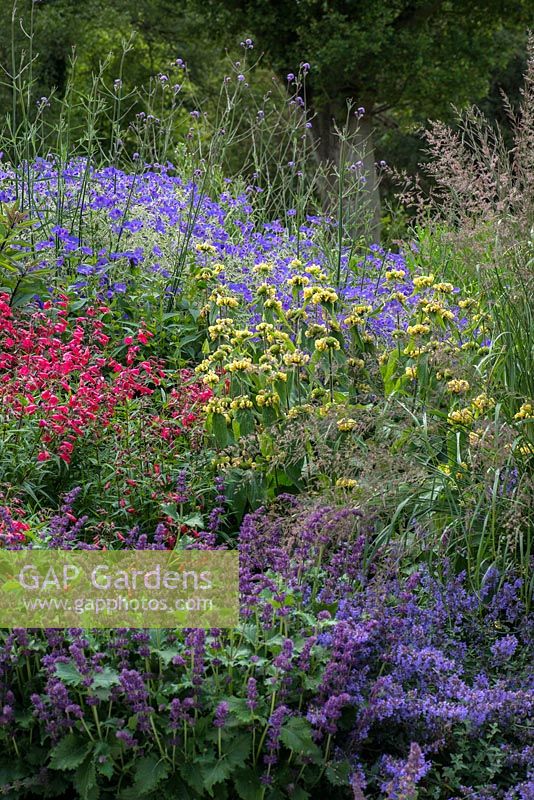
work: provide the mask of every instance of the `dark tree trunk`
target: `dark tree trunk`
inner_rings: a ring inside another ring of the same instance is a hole
[[[373,127],[371,119],[366,115],[359,119],[352,113],[349,120],[344,142],[335,130],[333,115],[329,107],[317,112],[313,119],[311,132],[317,161],[323,172],[324,176],[320,184],[320,190],[324,211],[331,214],[338,206],[339,184],[336,172],[344,175],[343,180],[346,189],[361,176],[365,181],[360,183],[361,189],[350,191],[344,202],[343,216],[347,234],[356,238],[364,234],[368,235],[375,241],[379,241],[381,212],[379,189],[373,141]],[[360,163],[362,165],[347,173],[348,166]]]

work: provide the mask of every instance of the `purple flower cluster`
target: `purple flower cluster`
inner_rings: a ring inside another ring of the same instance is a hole
[[[289,500],[292,527],[276,513],[269,515],[263,508],[244,519],[240,538],[244,614],[257,613],[267,591],[278,600],[283,597],[282,584],[300,592],[305,609],[313,607],[314,586],[320,585],[316,600],[325,599],[337,608],[334,620],[328,612],[317,613],[321,632],[298,647],[304,668],[309,668],[311,650],[326,655],[315,701],[310,703],[307,715],[319,740],[326,734],[335,735],[345,709],[358,709],[350,734],[352,752],[359,752],[370,739],[380,738],[386,750],[384,731],[400,729],[419,740],[412,745],[407,762],[392,756],[383,762],[383,768],[390,776],[383,789],[390,798],[415,797],[416,785],[431,770],[420,749],[424,744],[428,752],[441,754],[454,744],[455,731],[464,726],[481,738],[495,725],[509,731],[515,744],[508,747],[507,764],[517,763],[528,738],[528,722],[534,711],[534,677],[528,668],[534,635],[532,621],[518,606],[519,579],[505,582],[500,588],[490,586],[480,597],[466,590],[464,576],[446,578],[444,585],[422,569],[406,580],[401,578],[397,567],[385,561],[380,568],[365,572],[358,515],[324,507],[306,512],[295,499]],[[338,532],[341,523],[353,522],[335,546],[327,531],[333,518]],[[523,658],[514,662],[513,677],[500,668],[512,665],[510,659],[519,652]],[[320,573],[312,565],[322,544]],[[352,553],[352,561],[338,556],[345,548]],[[269,618],[272,625],[282,613],[281,608]],[[514,634],[498,633],[514,624]],[[285,664],[284,647],[276,662]]]
[[[529,796],[532,756],[529,727],[534,711],[534,683],[530,658],[534,637],[532,621],[521,602],[521,579],[489,576],[481,593],[470,592],[463,577],[447,573],[439,580],[423,568],[406,576],[398,558],[379,553],[370,560],[365,543],[369,541],[368,523],[357,509],[315,505],[286,496],[269,510],[261,509],[245,517],[240,532],[242,622],[235,631],[197,630],[149,632],[118,630],[110,634],[50,630],[39,636],[18,630],[4,637],[0,655],[0,742],[8,748],[13,738],[25,739],[28,725],[39,728],[34,738],[43,740],[45,751],[70,733],[110,731],[118,747],[159,758],[166,748],[187,760],[195,747],[217,761],[238,736],[251,736],[249,751],[256,762],[260,784],[280,788],[280,774],[289,786],[324,759],[329,770],[342,770],[357,800],[490,797],[494,800],[517,800]],[[495,762],[477,776],[459,763],[452,769],[451,757],[463,749],[467,758],[485,763],[485,748]],[[445,773],[450,795],[438,794]],[[18,680],[29,670],[32,680]],[[31,721],[22,712],[31,707]]]
[[[143,676],[136,670],[131,670],[123,669],[120,674],[120,687],[123,693],[126,704],[137,717],[137,726],[139,731],[147,731],[150,726],[150,717],[153,710],[149,703],[149,692],[145,684]]]
[[[33,235],[40,268],[56,271],[80,294],[95,294],[105,301],[116,295],[127,295],[133,287],[131,268],[135,268],[135,289],[149,293],[154,285],[159,292],[184,291],[184,280],[176,281],[176,253],[181,264],[193,261],[199,265],[220,262],[225,266],[219,280],[250,303],[258,285],[265,281],[276,288],[286,310],[292,307],[294,300],[288,281],[294,274],[294,258],[298,257],[304,276],[309,266],[317,265],[331,275],[331,245],[325,244],[335,226],[331,219],[308,215],[296,231],[275,220],[258,224],[253,219],[255,186],[234,195],[228,188],[215,200],[202,194],[195,183],[187,183],[175,174],[174,165],[146,165],[140,173],[127,173],[114,167],[93,168],[80,159],[61,165],[52,158],[39,158],[29,166],[35,208],[39,210]],[[392,332],[416,304],[404,257],[373,246],[363,261],[353,265],[349,249],[341,253],[341,284],[337,289],[346,306],[352,303],[371,303],[380,310],[369,319],[369,330],[373,335],[390,337]],[[10,165],[0,165],[0,200],[16,202],[19,184]],[[254,274],[254,266],[267,261],[274,266],[267,279]],[[59,202],[64,211],[62,225],[51,225],[49,221]],[[403,270],[407,277],[402,280],[386,280],[386,272]],[[214,249],[207,254],[195,248],[206,243]],[[402,301],[391,295],[396,293],[406,298]]]
[[[225,726],[229,711],[229,705],[227,701],[222,701],[216,706],[213,722],[214,728],[222,728]]]
[[[47,546],[50,548],[67,550],[75,547],[86,549],[91,549],[90,545],[84,543],[81,539],[80,534],[87,520],[87,516],[76,517],[73,512],[74,505],[81,492],[81,487],[76,487],[63,497],[60,512],[52,517],[49,524],[48,529],[45,534]]]
[[[431,765],[426,761],[421,749],[417,743],[411,743],[408,759],[404,762],[396,762],[391,759],[385,759],[385,769],[392,778],[381,787],[385,793],[387,800],[416,800],[417,796],[417,785],[430,769]]]

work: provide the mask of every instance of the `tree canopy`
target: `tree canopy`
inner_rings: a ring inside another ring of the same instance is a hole
[[[462,103],[484,96],[493,68],[505,65],[510,55],[509,31],[524,28],[534,17],[533,0],[511,3],[501,0],[321,0],[219,0],[203,0],[203,4],[219,22],[219,29],[234,29],[254,37],[274,68],[282,76],[293,71],[302,62],[310,62],[309,98],[317,109],[328,106],[337,114],[344,113],[346,98],[351,97],[370,111],[393,107],[422,109],[428,115],[443,115],[451,102]]]

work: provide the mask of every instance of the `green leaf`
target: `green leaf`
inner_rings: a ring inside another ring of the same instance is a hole
[[[238,795],[241,800],[257,800],[258,797],[261,797],[261,793],[262,787],[259,776],[251,769],[241,769],[235,776],[234,781],[234,785]]]
[[[204,521],[203,517],[199,514],[193,514],[193,515],[183,520],[183,524],[184,524],[192,528],[202,528],[204,525]]]
[[[341,761],[333,762],[326,768],[325,775],[330,783],[335,786],[347,786],[349,783],[349,778],[353,768],[348,760],[343,760]]]
[[[264,406],[262,409],[262,419],[265,427],[269,427],[276,421],[277,417],[277,412],[275,408],[268,406]]]
[[[158,759],[154,756],[147,756],[136,761],[136,765],[133,785],[122,791],[120,797],[126,800],[136,800],[155,789],[160,782],[168,776],[169,770],[169,766],[164,762]]]
[[[255,422],[253,413],[249,410],[239,410],[236,415],[241,435],[244,436],[248,435],[254,432],[255,426]]]
[[[226,420],[222,414],[216,413],[212,413],[212,431],[218,446],[221,447],[225,447],[228,442],[228,432]]]
[[[59,663],[55,665],[56,674],[66,685],[77,686],[81,684],[84,678],[72,662],[67,664]]]
[[[310,794],[306,790],[299,786],[296,786],[291,795],[292,800],[306,800],[310,798]]]
[[[232,772],[232,765],[225,757],[213,762],[204,763],[201,768],[204,789],[212,796],[212,792],[213,786],[226,780]]]
[[[265,489],[263,476],[255,474],[253,475],[246,485],[246,495],[250,505],[254,508],[261,503],[264,498]]]
[[[239,520],[243,517],[247,506],[248,498],[247,487],[243,482],[234,481],[236,482],[229,483],[227,488],[229,497],[229,502],[233,511]]]
[[[164,665],[167,666],[172,660],[176,656],[180,654],[181,650],[177,647],[170,647],[168,648],[152,650],[153,654],[160,658]]]
[[[114,772],[113,751],[109,744],[105,741],[99,741],[95,746],[94,755],[98,773],[103,775],[110,780],[113,776]]]
[[[179,522],[179,515],[176,506],[176,504],[172,503],[164,504],[163,503],[162,508],[163,512],[174,520]]]
[[[229,707],[229,723],[234,720],[238,723],[245,723],[249,724],[253,718],[253,714],[247,705],[247,701],[245,698],[231,697],[227,700]],[[246,655],[245,660],[248,661],[249,657],[249,650],[245,651]]]
[[[51,753],[50,768],[61,770],[73,770],[80,766],[87,756],[93,747],[93,743],[75,734],[71,733],[66,736],[52,749]]]
[[[158,788],[158,794],[168,800],[193,800],[193,796],[189,790],[186,784],[177,773],[173,773],[165,783]],[[202,790],[202,786],[200,786],[200,793]]]
[[[289,749],[298,754],[314,758],[321,758],[321,751],[312,739],[312,731],[310,723],[302,717],[292,717],[288,721],[282,728],[280,737],[282,741]]]
[[[198,795],[202,795],[204,790],[203,776],[200,770],[192,767],[191,763],[183,763],[180,768],[180,773],[183,779]]]
[[[110,688],[111,686],[120,684],[119,677],[117,672],[109,667],[105,667],[102,671],[94,674],[93,679],[93,688]]]
[[[251,735],[245,733],[235,738],[224,752],[223,756],[233,768],[244,763],[249,755],[251,749],[252,741]]]
[[[384,392],[386,396],[392,393],[395,383],[394,375],[396,370],[399,358],[399,354],[397,349],[393,349],[390,354],[386,364],[381,367],[382,376],[384,384]]]
[[[133,731],[137,730],[138,718],[137,714],[134,714],[129,717],[127,724],[127,728],[132,731]]]
[[[24,778],[31,774],[31,767],[21,762],[15,762],[14,760],[5,758],[0,763],[0,789],[4,785]]]
[[[96,783],[96,774],[94,760],[91,754],[79,767],[75,773],[73,783],[79,794],[80,800],[97,800],[99,793]]]
[[[114,767],[112,761],[108,761],[98,766],[98,773],[104,775],[107,779],[111,780],[114,774]]]

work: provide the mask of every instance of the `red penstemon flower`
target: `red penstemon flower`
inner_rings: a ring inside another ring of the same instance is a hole
[[[30,525],[24,521],[24,509],[19,499],[15,497],[8,505],[4,505],[4,500],[3,495],[0,495],[0,544],[17,545],[26,541],[27,533],[30,529]]]
[[[161,438],[168,442],[172,442],[187,432],[191,432],[199,421],[199,413],[202,407],[213,395],[212,390],[203,384],[193,380],[194,372],[188,369],[182,369],[179,373],[178,387],[171,390],[165,410],[163,415],[154,415],[151,419],[151,426],[158,431]]]
[[[103,315],[110,311],[104,306],[88,309],[84,316],[69,318],[69,300],[62,296],[56,304],[46,303],[44,309],[27,316],[15,316],[8,304],[8,295],[0,295],[0,404],[7,415],[17,417],[29,416],[37,419],[43,445],[36,457],[38,461],[45,462],[54,451],[64,462],[69,463],[77,440],[95,430],[97,424],[99,430],[108,427],[118,405],[137,396],[150,395],[163,376],[162,364],[154,359],[145,359],[137,364],[141,348],[140,344],[128,344],[125,365],[105,352],[111,339],[104,331]],[[148,341],[149,333],[140,329],[137,339],[142,343]]]

